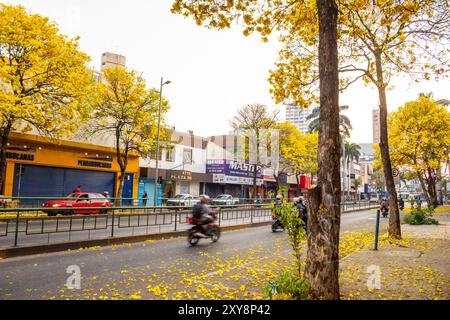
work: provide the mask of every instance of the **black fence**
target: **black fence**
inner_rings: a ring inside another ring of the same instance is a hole
[[[183,207],[168,208],[162,207],[110,207],[101,214],[79,214],[72,208],[46,208],[46,213],[36,208],[12,208],[0,210],[0,247],[36,244],[45,244],[68,241],[98,239],[119,236],[129,236],[141,234],[147,234],[186,230],[189,226],[187,220],[192,211]],[[272,210],[270,206],[246,206],[220,207],[211,208],[217,213],[218,225],[228,225],[252,223],[270,221],[272,217]],[[103,210],[106,208],[88,208],[92,210]],[[53,216],[51,211],[56,212],[60,215]]]
[[[97,239],[119,236],[127,236],[151,234],[187,230],[189,226],[187,220],[191,213],[191,208],[181,207],[131,207],[87,208],[91,210],[96,210],[100,213],[78,213],[83,208],[44,208],[19,208],[8,208],[0,209],[0,247],[23,245],[47,244],[61,242]],[[217,214],[218,224],[222,226],[227,225],[248,224],[271,221],[272,217],[272,206],[265,204],[253,205],[211,206]],[[374,208],[374,204],[368,202],[342,203],[340,211],[345,212]]]

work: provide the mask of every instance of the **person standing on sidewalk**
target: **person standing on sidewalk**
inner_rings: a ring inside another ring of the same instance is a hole
[[[144,193],[142,197],[143,205],[146,206],[147,204],[148,196],[146,191],[144,191]]]

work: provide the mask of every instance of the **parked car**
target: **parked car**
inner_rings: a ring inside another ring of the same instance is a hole
[[[188,194],[178,194],[173,198],[167,199],[166,206],[173,206],[188,207],[192,207],[201,200],[195,199],[192,195]]]
[[[235,205],[239,203],[239,199],[237,198],[233,198],[232,195],[226,194],[222,194],[212,199],[211,203],[214,205],[227,205],[227,206],[231,205]]]
[[[369,203],[375,202],[376,203],[380,202],[379,201],[379,198],[377,193],[371,193],[369,196]]]
[[[107,208],[111,206],[110,201],[103,195],[99,193],[85,192],[79,193],[71,193],[64,199],[48,201],[42,204],[43,210],[49,216],[55,216],[58,214],[68,215],[73,214],[102,214],[107,213]],[[46,211],[45,208],[72,208],[75,210],[62,210],[60,211],[56,210]],[[101,207],[106,209],[88,209],[91,208],[99,208]]]

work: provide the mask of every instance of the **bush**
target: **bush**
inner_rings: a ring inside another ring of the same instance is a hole
[[[291,299],[304,300],[311,299],[312,297],[309,292],[309,285],[306,279],[301,277],[293,276],[288,272],[284,272],[280,277],[275,280],[270,282],[264,289],[266,296],[270,299]]]
[[[266,296],[270,299],[311,299],[309,292],[309,286],[307,280],[303,276],[302,270],[301,268],[302,264],[301,243],[306,240],[306,232],[304,226],[303,220],[300,218],[298,209],[291,204],[284,202],[282,206],[274,208],[274,213],[280,220],[289,236],[289,240],[294,254],[294,267],[292,272],[284,272],[274,281],[269,282],[265,289]]]
[[[425,209],[419,207],[417,208],[412,209],[411,213],[404,218],[404,222],[411,225],[425,225],[438,224],[440,223],[436,220],[431,218],[434,212],[434,208],[432,207]]]

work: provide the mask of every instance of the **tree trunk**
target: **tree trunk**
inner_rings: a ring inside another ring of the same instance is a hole
[[[119,179],[119,184],[117,193],[116,198],[115,205],[117,206],[121,206],[122,204],[122,194],[124,182],[125,174],[125,170],[124,170],[121,168]]]
[[[425,195],[425,199],[428,204],[430,204],[431,201],[429,200],[431,199],[429,193],[429,191],[426,185],[423,177],[421,173],[417,171],[417,173],[416,171],[420,183],[424,194]]]
[[[429,168],[427,169],[428,173],[428,176],[426,176],[427,189],[428,191],[430,202],[429,200],[428,205],[435,207],[439,204],[438,203],[436,188],[436,181],[433,175],[433,171]]]
[[[254,165],[253,178],[253,189],[251,197],[252,199],[256,199],[257,189],[256,190],[257,186],[256,184],[257,178],[257,164]]]
[[[5,188],[6,174],[7,158],[6,160],[7,144],[9,139],[9,135],[11,131],[12,126],[12,122],[8,121],[7,125],[4,127],[0,129],[0,194],[4,196]]]
[[[316,0],[319,20],[319,53],[320,101],[319,132],[318,170],[318,182],[316,187],[308,192],[308,242],[307,257],[305,275],[310,285],[310,290],[314,297],[329,299],[339,299],[339,240],[340,218],[340,159],[339,126],[338,80],[337,24],[338,9],[334,0]]]
[[[275,184],[276,182],[276,190],[275,194],[278,194],[279,190],[280,180],[280,176],[275,174],[273,175],[276,181]]]
[[[390,205],[389,226],[388,232],[390,237],[401,238],[400,216],[399,211],[397,197],[397,193],[395,188],[395,184],[392,172],[392,168],[389,151],[387,120],[387,114],[386,87],[384,82],[381,58],[381,51],[377,51],[375,55],[376,65],[377,83],[380,105],[380,148],[381,154],[386,185],[389,196]]]

